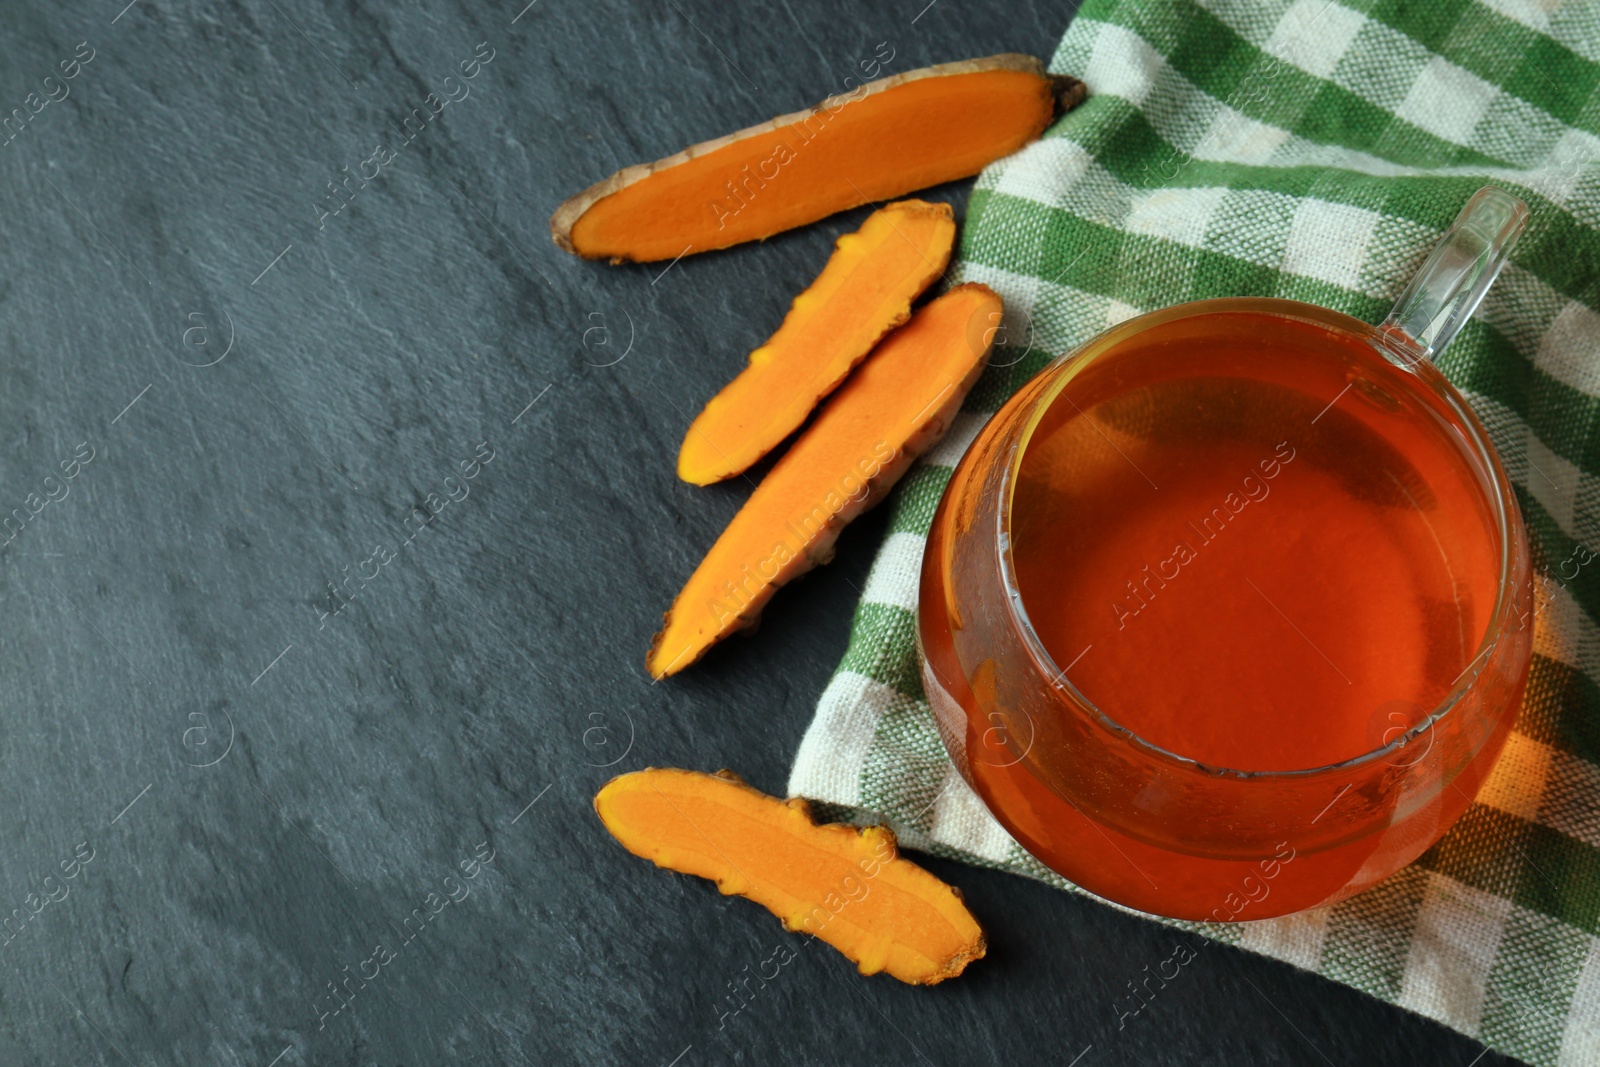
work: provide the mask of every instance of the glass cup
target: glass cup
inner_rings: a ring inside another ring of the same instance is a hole
[[[917,628],[925,689],[952,760],[999,822],[1041,862],[1094,894],[1144,912],[1191,920],[1257,920],[1330,904],[1371,886],[1421,855],[1464,813],[1503,747],[1526,682],[1532,650],[1532,588],[1527,536],[1511,486],[1482,425],[1430,360],[1475,310],[1528,217],[1522,202],[1491,186],[1476,193],[1381,326],[1295,300],[1232,298],[1185,303],[1118,324],[1041,371],[990,420],[956,468],[932,524],[922,566]]]

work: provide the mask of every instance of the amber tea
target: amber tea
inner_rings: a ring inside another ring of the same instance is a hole
[[[1332,903],[1385,879],[1439,840],[1470,804],[1501,750],[1521,699],[1532,657],[1531,560],[1517,501],[1487,433],[1432,361],[1477,307],[1528,219],[1526,204],[1489,186],[1476,192],[1378,327],[1312,304],[1259,297],[1181,303],[1113,326],[1034,376],[982,428],[951,477],[926,539],[917,609],[923,686],[955,765],[1007,830],[1039,860],[1086,889],[1128,906],[1177,918],[1231,921],[1267,918]]]
[[[1084,697],[1152,745],[1218,767],[1282,771],[1319,767],[1360,756],[1416,724],[1444,697],[1478,651],[1495,602],[1500,567],[1483,475],[1459,445],[1457,431],[1415,393],[1386,386],[1395,371],[1364,341],[1309,322],[1260,313],[1223,312],[1187,318],[1140,339],[1067,385],[1026,443],[1012,500],[1012,552],[1021,602],[1041,642]]]

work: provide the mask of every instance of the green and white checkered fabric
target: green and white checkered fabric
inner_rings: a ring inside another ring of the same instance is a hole
[[[923,697],[912,634],[923,539],[951,468],[992,410],[1051,359],[1123,318],[1187,299],[1238,294],[1301,298],[1377,322],[1470,194],[1489,181],[1523,196],[1534,216],[1501,280],[1440,362],[1473,403],[1501,450],[1532,531],[1541,583],[1533,673],[1515,731],[1491,779],[1459,826],[1412,867],[1346,904],[1289,919],[1205,929],[1213,937],[1302,966],[1428,1016],[1533,1064],[1600,1064],[1600,563],[1571,570],[1580,543],[1600,555],[1600,2],[1547,0],[1086,0],[1051,65],[1088,83],[1091,96],[1032,146],[984,172],[971,199],[959,275],[994,287],[1007,301],[1007,338],[948,438],[905,479],[893,498],[891,524],[855,618],[849,647],[799,751],[789,789],[861,819],[886,818],[907,845],[1068,885],[1023,853],[952,770]]]

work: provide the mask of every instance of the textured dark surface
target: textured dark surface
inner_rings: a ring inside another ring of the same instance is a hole
[[[0,154],[5,279],[0,284],[0,516],[17,511],[0,556],[6,623],[0,631],[0,915],[17,909],[0,950],[0,1064],[755,1063],[1469,1063],[1480,1045],[1292,968],[1213,945],[1122,1029],[1112,1001],[1173,951],[1174,933],[1012,876],[928,861],[963,890],[991,933],[990,958],[933,991],[862,978],[831,951],[788,936],[762,910],[628,856],[599,829],[589,798],[612,772],[651,764],[733,769],[776,792],[844,637],[882,522],[869,517],[843,535],[837,563],[780,595],[763,626],[676,681],[650,685],[641,658],[662,609],[749,486],[697,490],[675,481],[672,460],[686,421],[775,324],[851,216],[756,246],[655,267],[610,268],[561,255],[544,232],[553,205],[606,173],[819,99],[886,41],[896,70],[1010,49],[1049,56],[1072,5],[925,0],[862,9],[843,0],[773,4],[505,2],[318,5],[299,0],[8,3],[0,20],[0,116],[19,108]],[[735,1015],[726,994],[783,945],[797,954]],[[380,142],[396,153],[338,214],[328,183],[360,170]],[[432,92],[459,94],[405,146],[395,127]],[[363,970],[372,977],[342,1009],[329,986]],[[399,929],[433,892],[460,900]],[[73,80],[42,83],[85,41]],[[481,42],[492,57],[469,83],[458,76]],[[935,191],[961,206],[966,186]]]

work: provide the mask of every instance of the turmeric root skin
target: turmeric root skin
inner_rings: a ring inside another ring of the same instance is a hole
[[[829,558],[841,527],[883,497],[914,460],[944,434],[981,370],[1003,307],[1000,298],[985,286],[969,283],[952,289],[917,312],[906,325],[889,335],[825,405],[822,412],[771,470],[702,561],[666,615],[647,658],[647,668],[655,679],[675,674],[696,661],[718,640],[752,624],[777,588]]]
[[[914,70],[871,83],[817,105],[688,149],[652,163],[627,167],[564,202],[551,217],[552,238],[558,246],[585,258],[641,262],[658,261],[762,239],[863,204],[891,200],[920,189],[968,176],[1036,139],[1052,119],[1058,103],[1073,95],[1032,56],[1006,54]]]
[[[741,473],[799,428],[819,400],[831,393],[889,331],[909,320],[912,302],[946,269],[956,232],[950,205],[908,200],[892,203],[873,213],[857,231],[838,238],[836,249],[817,279],[795,299],[783,323],[767,342],[751,353],[746,369],[710,400],[688,429],[678,459],[678,476],[692,484],[705,485]]]
[[[885,972],[905,983],[931,985],[961,973],[968,963],[985,955],[985,937],[957,890],[897,854],[896,837],[885,827],[859,828],[816,824],[804,799],[781,800],[759,792],[727,770],[711,775],[685,770],[652,768],[615,777],[596,794],[595,808],[606,828],[630,851],[662,867],[713,880],[724,895],[741,895],[771,910],[789,931],[810,933],[856,962],[862,975]]]

